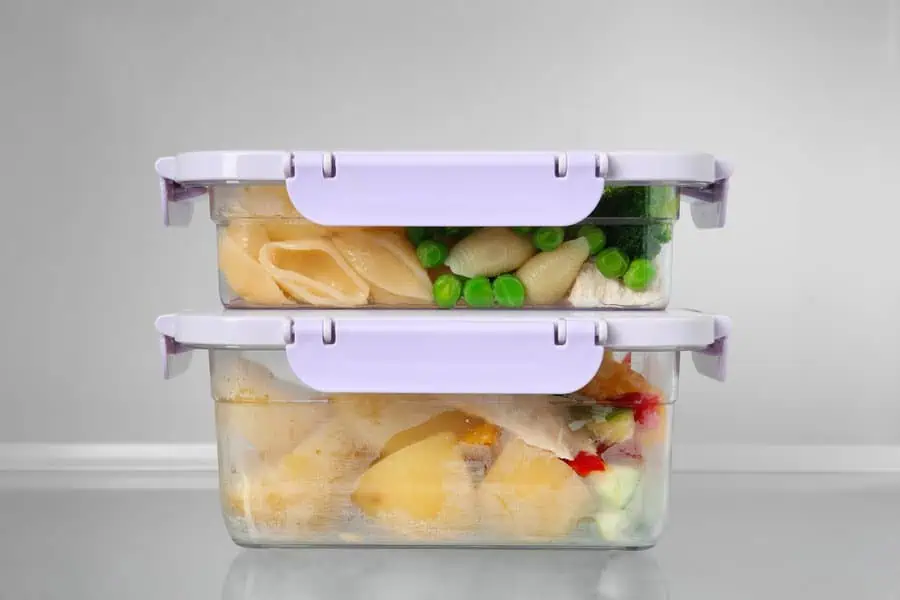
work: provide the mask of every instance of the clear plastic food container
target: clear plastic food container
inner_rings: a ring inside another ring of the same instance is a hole
[[[673,228],[679,216],[681,199],[690,200],[693,219],[700,228],[723,227],[730,167],[709,155],[669,153],[524,153],[200,152],[159,159],[156,168],[162,182],[165,223],[187,223],[193,208],[189,198],[208,194],[212,218],[217,225],[221,300],[231,308],[290,307],[589,308],[665,308],[670,296]]]
[[[380,545],[535,546],[613,548],[642,548],[654,545],[664,524],[668,493],[673,404],[676,399],[681,352],[689,350],[700,373],[723,380],[729,320],[690,311],[613,312],[589,318],[578,312],[525,313],[514,311],[472,313],[464,320],[439,312],[391,311],[288,312],[230,311],[223,315],[180,314],[157,319],[168,377],[185,369],[193,349],[208,350],[212,392],[215,401],[222,505],[229,534],[241,546]]]

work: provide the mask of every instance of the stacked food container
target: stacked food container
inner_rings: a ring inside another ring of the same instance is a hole
[[[157,320],[167,377],[183,371],[194,349],[207,351],[216,413],[222,506],[229,535],[243,546],[370,545],[556,546],[635,548],[653,546],[661,532],[667,506],[671,426],[682,352],[689,352],[699,373],[723,380],[729,319],[694,311],[668,309],[674,228],[684,199],[698,228],[723,227],[730,168],[708,154],[636,152],[495,153],[294,152],[198,152],[159,159],[165,224],[186,225],[198,197],[207,196],[217,229],[222,312],[166,314]]]

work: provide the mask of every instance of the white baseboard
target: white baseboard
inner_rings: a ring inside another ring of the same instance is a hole
[[[0,444],[0,472],[34,472],[145,473],[212,473],[217,469],[216,450],[213,444]],[[684,444],[673,448],[673,470],[680,472],[802,473],[855,473],[900,472],[900,446],[838,445],[816,446],[773,446]]]

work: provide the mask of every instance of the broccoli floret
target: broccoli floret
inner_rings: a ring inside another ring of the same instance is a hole
[[[678,214],[678,194],[673,186],[613,186],[606,189],[601,199],[591,215],[595,217],[642,218],[665,219],[676,218]]]
[[[653,225],[616,225],[605,228],[607,239],[607,246],[621,249],[631,260],[641,258],[654,259],[660,253],[662,246],[661,242],[652,234]]]
[[[620,248],[630,259],[645,258],[652,260],[660,253],[662,245],[672,240],[672,226],[669,220],[677,218],[679,205],[677,190],[672,186],[612,186],[605,191],[601,200],[592,214],[593,218],[612,219],[636,219],[638,223],[631,223],[627,221],[620,223],[599,224],[607,235],[607,247]]]
[[[669,223],[655,223],[650,226],[650,233],[656,240],[662,244],[668,243],[672,238],[672,225]]]

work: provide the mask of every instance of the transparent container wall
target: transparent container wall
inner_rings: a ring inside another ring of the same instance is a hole
[[[667,505],[672,405],[677,389],[678,357],[677,352],[609,352],[593,380],[576,394],[564,396],[522,395],[324,395],[301,385],[291,373],[283,351],[210,350],[210,362],[216,414],[222,504],[228,532],[242,546],[371,545],[554,546],[566,547],[641,548],[653,545],[660,533]]]
[[[330,228],[311,223],[296,212],[283,185],[221,185],[211,189],[211,211],[218,228],[220,295],[226,307],[245,308],[298,306],[343,307],[539,308],[665,308],[669,299],[673,228],[680,210],[676,186],[621,186],[608,188],[589,219],[570,227],[442,228],[400,227]]]

